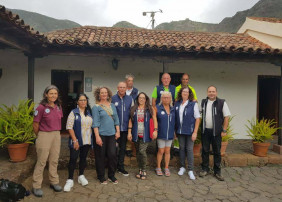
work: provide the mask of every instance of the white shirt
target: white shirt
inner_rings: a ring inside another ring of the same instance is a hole
[[[126,95],[130,96],[130,95],[133,90],[133,88],[132,88],[128,90],[127,88],[126,93]],[[139,94],[139,91],[136,93]]]
[[[182,124],[183,120],[183,116],[184,110],[188,103],[189,103],[188,99],[184,104],[180,104],[179,112],[180,124]],[[194,108],[194,118],[196,119],[201,117],[200,114],[199,110],[198,105],[199,104],[195,103]]]
[[[205,127],[211,129],[213,128],[212,111],[212,106],[214,101],[212,101],[208,100],[206,108],[206,112],[205,123],[206,123]],[[226,102],[224,102],[223,108],[222,112],[223,110],[223,117],[226,117],[231,115],[230,111]]]

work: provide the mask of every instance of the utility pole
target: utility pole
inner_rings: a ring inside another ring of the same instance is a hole
[[[156,13],[161,12],[159,13],[163,13],[163,12],[160,8],[159,11],[155,11],[143,12],[143,16],[146,16],[146,14],[150,14],[151,19],[152,18],[150,22],[151,23],[152,21],[152,29],[156,28],[155,27],[155,18],[154,18]]]

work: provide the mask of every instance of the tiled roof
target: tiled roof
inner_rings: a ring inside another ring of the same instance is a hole
[[[274,23],[282,23],[282,19],[277,18],[273,18],[261,17],[248,17],[248,18],[259,21],[264,21]]]
[[[142,29],[120,28],[99,27],[91,26],[82,27],[65,30],[56,31],[47,33],[47,36],[49,44],[64,46],[75,46],[94,47],[117,48],[150,49],[172,50],[177,51],[189,51],[224,52],[234,52],[238,51],[243,52],[257,52],[268,53],[273,52],[278,53],[279,49],[273,49],[268,45],[250,36],[242,34],[219,33],[201,32],[187,32],[175,31],[153,30]]]
[[[15,14],[14,14],[10,11],[5,8],[4,6],[0,5],[0,19],[2,19],[18,29],[23,31],[27,33],[30,37],[38,39],[43,39],[47,38],[43,35],[45,34],[39,33],[40,32],[34,30],[30,25],[26,25],[23,20],[19,18],[19,15]]]

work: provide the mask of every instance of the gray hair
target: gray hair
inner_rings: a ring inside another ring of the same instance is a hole
[[[127,80],[129,78],[133,78],[134,79],[135,78],[133,74],[129,73],[130,74],[126,74],[125,79]]]
[[[163,91],[161,95],[160,101],[159,105],[162,105],[162,99],[163,95],[168,95],[172,98],[170,100],[170,105],[172,108],[173,104],[172,96],[171,92],[165,91]]]

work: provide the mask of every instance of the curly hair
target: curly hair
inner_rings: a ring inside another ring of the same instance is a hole
[[[44,105],[44,106],[48,104],[48,100],[46,96],[46,93],[47,95],[49,91],[53,89],[57,91],[58,95],[58,97],[56,101],[53,103],[55,104],[60,108],[61,108],[61,104],[62,104],[61,100],[59,96],[59,89],[54,85],[50,85],[46,87],[43,93],[43,98],[40,102],[40,104]]]
[[[96,104],[100,102],[100,93],[101,89],[106,89],[108,94],[108,96],[107,101],[111,102],[112,94],[111,90],[107,87],[103,86],[104,87],[97,87],[94,91],[94,96]]]
[[[177,101],[182,100],[182,92],[184,89],[188,89],[189,90],[189,94],[188,99],[189,101],[193,101],[194,99],[194,95],[192,91],[189,87],[182,87],[177,94],[177,100],[176,98]]]
[[[139,105],[138,99],[141,94],[143,94],[144,95],[146,99],[145,104],[145,110],[149,110],[149,112],[152,118],[153,114],[153,109],[151,105],[150,104],[150,98],[145,94],[147,93],[141,92],[140,92],[137,97],[135,103],[133,107],[132,105],[130,112],[130,116],[131,120],[133,120],[134,114]]]

